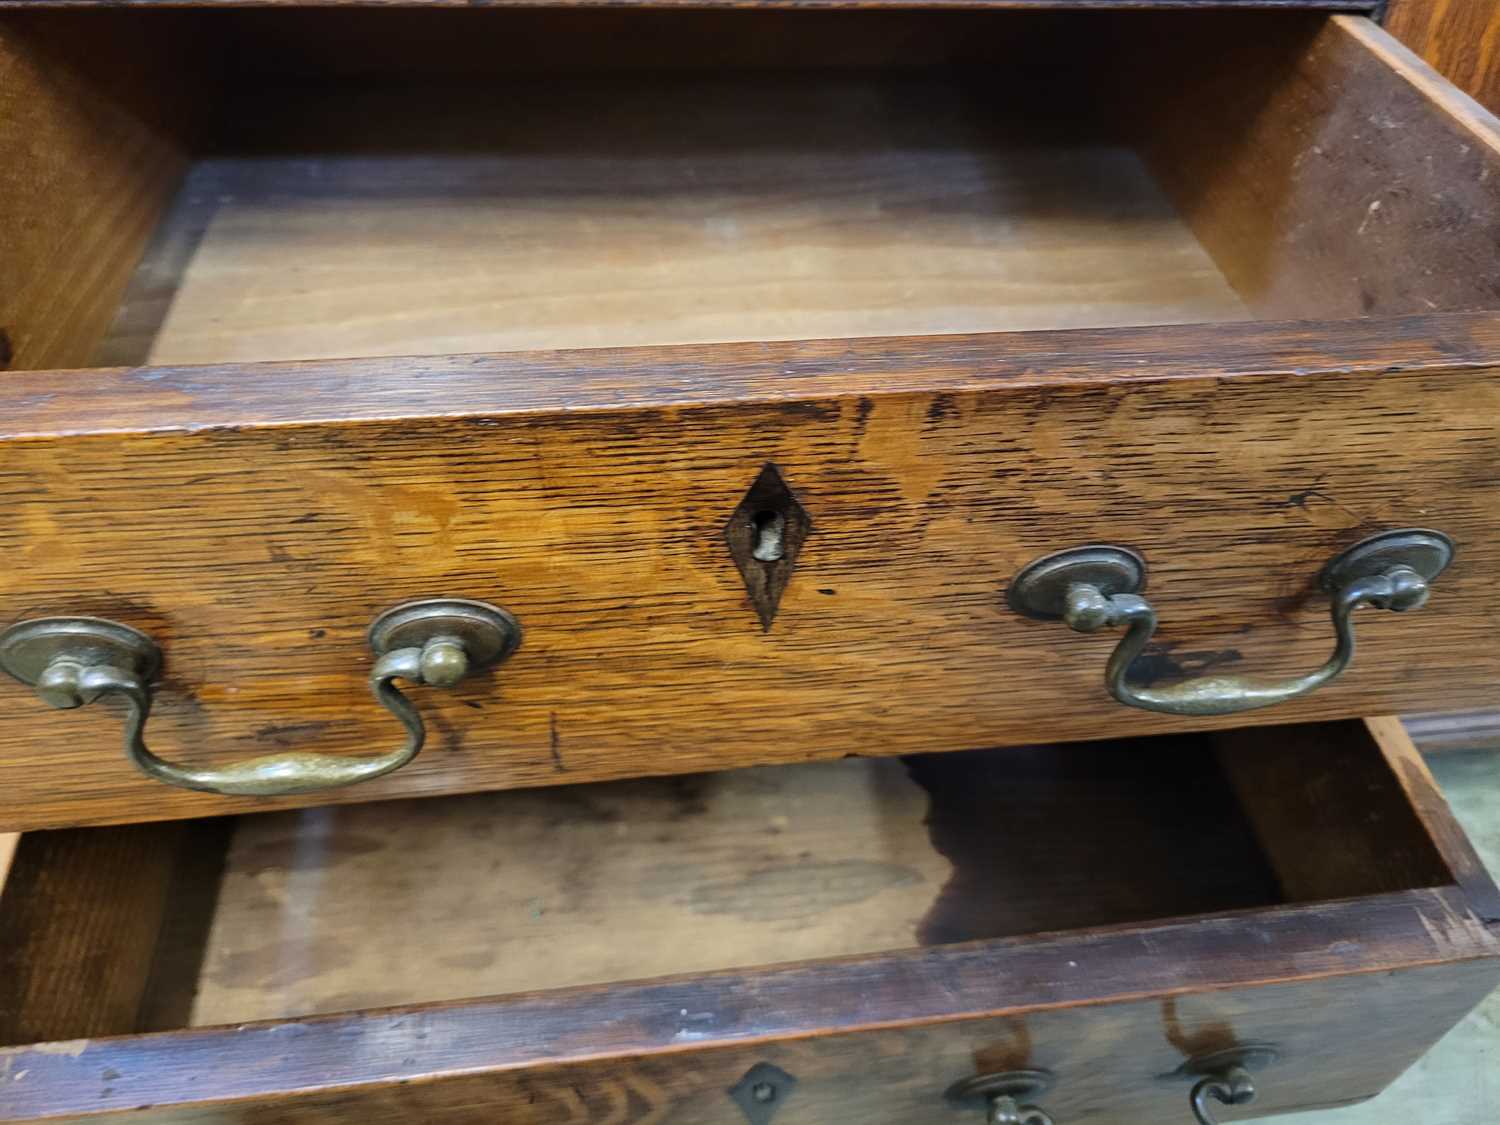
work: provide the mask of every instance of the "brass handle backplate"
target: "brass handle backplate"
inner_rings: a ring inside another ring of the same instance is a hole
[[[1427,599],[1431,582],[1445,569],[1453,557],[1453,543],[1443,533],[1422,529],[1408,529],[1375,535],[1342,552],[1323,568],[1318,583],[1329,596],[1335,643],[1331,656],[1319,667],[1303,676],[1273,681],[1244,676],[1210,676],[1156,689],[1130,680],[1131,667],[1155,635],[1157,612],[1141,594],[1146,582],[1146,562],[1134,552],[1117,546],[1088,546],[1052,554],[1032,562],[1016,576],[1007,594],[1011,608],[1028,617],[1061,621],[1082,634],[1123,626],[1126,631],[1106,663],[1105,684],[1110,695],[1120,703],[1150,711],[1193,716],[1224,715],[1271,706],[1309,693],[1338,677],[1350,664],[1356,651],[1351,612],[1362,604],[1399,612],[1419,608]]]
[[[373,696],[404,725],[407,735],[403,745],[382,755],[358,757],[299,751],[263,756],[221,767],[187,767],[160,758],[145,745],[144,730],[152,704],[151,684],[162,664],[161,650],[149,636],[127,625],[92,617],[51,617],[20,622],[0,635],[0,669],[33,688],[40,699],[56,708],[76,708],[108,695],[120,696],[128,707],[123,740],[127,757],[140,771],[162,782],[188,789],[230,795],[275,796],[340,787],[375,778],[405,766],[421,751],[426,728],[419,713],[394,683],[398,679],[422,685],[450,688],[472,672],[502,663],[521,643],[521,627],[509,612],[486,603],[461,599],[433,599],[402,604],[378,616],[370,627],[368,641],[377,659],[368,679]]]
[[[987,1125],[1054,1125],[1052,1117],[1044,1110],[1032,1103],[1052,1088],[1056,1079],[1050,1071],[1035,1069],[1024,1069],[978,1075],[958,1081],[946,1091],[945,1097],[952,1105],[985,1108]]]

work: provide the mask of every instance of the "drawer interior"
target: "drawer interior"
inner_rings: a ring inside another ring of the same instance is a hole
[[[1357,21],[1297,13],[800,12],[338,11],[18,12],[0,22],[21,165],[0,180],[0,203],[20,281],[0,307],[12,367],[176,364],[1089,327],[1423,312],[1493,305],[1500,248],[1473,235],[1500,207],[1486,171],[1496,159],[1438,99],[1391,65]]]
[[[1138,924],[1227,911],[1252,911],[1454,883],[1454,874],[1361,722],[1243,732],[759,768],[711,774],[284,812],[202,822],[37,832],[23,836],[0,908],[0,975],[7,1042],[248,1021],[513,993]],[[41,1004],[27,979],[68,995]]]

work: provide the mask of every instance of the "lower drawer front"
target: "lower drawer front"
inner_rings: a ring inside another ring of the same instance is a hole
[[[1223,1118],[1343,1103],[1375,1095],[1500,981],[1497,894],[1393,719],[1213,735],[836,763],[196,822],[38,833],[22,837],[0,905],[0,1042],[0,1117],[14,1121],[142,1110],[160,1121],[442,1120],[482,1122],[883,1123],[984,1121],[986,1101],[953,1095],[955,1084],[998,1072],[1040,1072],[1035,1100],[1059,1121],[1189,1122],[1196,1060],[1245,1059],[1256,1098]]]

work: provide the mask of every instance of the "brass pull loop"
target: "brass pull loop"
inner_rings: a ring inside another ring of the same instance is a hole
[[[1045,1094],[1053,1086],[1055,1079],[1051,1072],[1043,1070],[1016,1070],[979,1075],[961,1080],[947,1090],[945,1097],[951,1104],[985,1107],[987,1125],[1054,1125],[1053,1119],[1046,1111],[1031,1103]]]
[[[1324,664],[1303,676],[1277,681],[1245,676],[1208,676],[1157,689],[1130,681],[1129,670],[1156,633],[1157,612],[1141,594],[1146,576],[1145,560],[1130,550],[1113,546],[1091,546],[1061,552],[1033,561],[1015,577],[1007,597],[1013,609],[1029,617],[1062,621],[1081,634],[1122,626],[1127,630],[1106,663],[1105,687],[1116,701],[1144,710],[1190,716],[1224,715],[1271,706],[1309,693],[1340,676],[1352,662],[1356,647],[1351,615],[1361,604],[1401,612],[1421,607],[1427,600],[1430,584],[1450,563],[1454,547],[1446,535],[1431,530],[1411,529],[1380,534],[1353,546],[1329,562],[1320,574],[1319,583],[1329,595],[1336,644]]]
[[[50,706],[66,709],[87,705],[108,694],[124,698],[127,710],[124,732],[125,755],[142,773],[172,786],[227,795],[278,796],[339,787],[369,780],[399,769],[417,756],[425,741],[425,725],[417,710],[394,682],[399,679],[420,685],[451,687],[474,671],[499,664],[514,651],[522,639],[519,624],[509,612],[486,603],[455,599],[436,599],[403,604],[379,616],[370,627],[369,643],[378,657],[368,680],[373,696],[405,727],[407,738],[401,747],[377,756],[356,757],[300,751],[261,756],[227,766],[189,767],[166,761],[148,749],[143,736],[152,701],[150,684],[161,664],[161,650],[148,635],[120,623],[90,617],[57,617],[23,621],[0,634],[0,668],[29,686]]]
[[[1189,1096],[1190,1107],[1197,1125],[1219,1125],[1208,1103],[1211,1099],[1227,1106],[1241,1106],[1254,1102],[1257,1092],[1251,1072],[1274,1065],[1280,1058],[1277,1047],[1264,1043],[1246,1043],[1218,1051],[1193,1057],[1182,1064],[1170,1077],[1193,1079],[1194,1083]]]

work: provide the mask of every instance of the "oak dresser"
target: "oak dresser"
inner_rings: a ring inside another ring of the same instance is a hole
[[[1500,673],[1500,123],[1386,33],[1364,0],[981,0],[489,2],[0,1],[0,834],[0,1120],[741,1125],[1224,1122],[1373,1097],[1500,982],[1500,897],[1393,714],[1493,708]]]

